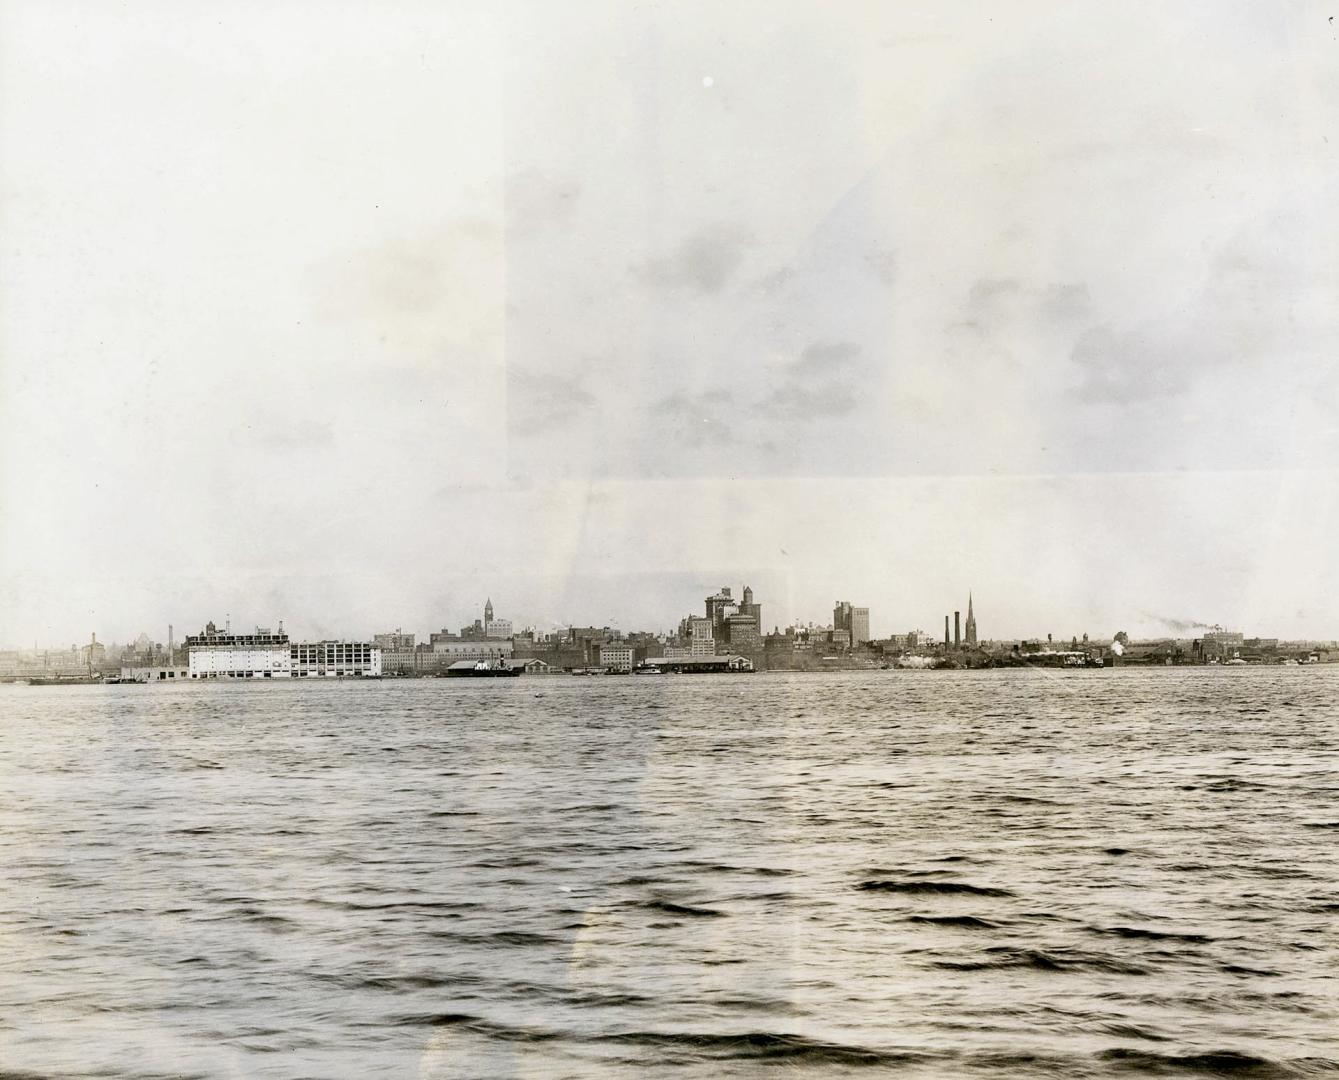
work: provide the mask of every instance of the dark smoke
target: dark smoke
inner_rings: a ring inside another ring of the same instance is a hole
[[[1184,633],[1202,629],[1213,629],[1213,625],[1196,620],[1181,619],[1159,615],[1148,612],[1143,612],[1143,616],[1161,624],[1173,632]]]

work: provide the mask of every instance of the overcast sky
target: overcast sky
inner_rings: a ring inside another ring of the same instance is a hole
[[[1320,3],[639,3],[0,3],[0,645],[182,635],[211,620],[284,625],[301,637],[459,627],[490,597],[517,625],[575,622],[667,629],[718,586],[753,584],[770,626],[829,619],[834,598],[869,606],[875,634],[939,628],[972,589],[983,636],[1163,633],[1203,621],[1283,637],[1339,635],[1339,225],[1339,32]]]

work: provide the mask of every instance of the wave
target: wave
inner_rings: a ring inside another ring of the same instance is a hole
[[[1194,944],[1208,944],[1216,939],[1201,934],[1151,930],[1142,928],[1121,926],[1105,927],[1090,926],[1087,929],[1093,932],[1106,935],[1112,935],[1127,939],[1159,941],[1178,941]]]
[[[990,959],[965,961],[934,961],[933,966],[944,969],[962,971],[978,971],[1019,968],[1050,972],[1067,972],[1082,971],[1129,975],[1147,975],[1147,969],[1105,954],[1070,951],[1049,951],[1038,949],[1019,949],[1006,946],[995,946],[984,950]]]
[[[881,1066],[915,1064],[925,1061],[930,1055],[912,1051],[888,1050],[823,1041],[795,1034],[759,1031],[737,1033],[626,1031],[579,1037],[570,1032],[503,1024],[465,1013],[451,1012],[399,1014],[388,1019],[396,1025],[461,1027],[481,1035],[512,1042],[542,1042],[573,1038],[586,1043],[632,1046],[656,1051],[663,1057],[668,1051],[690,1052],[715,1060],[746,1060],[783,1062],[798,1065]]]
[[[956,916],[936,916],[914,915],[908,917],[906,921],[933,925],[980,929],[993,929],[998,928],[999,924],[991,921],[970,915]]]
[[[1270,1078],[1297,1077],[1320,1071],[1331,1071],[1339,1063],[1316,1059],[1304,1059],[1291,1063],[1284,1063],[1231,1050],[1223,1050],[1177,1055],[1159,1054],[1144,1050],[1125,1048],[1112,1048],[1098,1053],[1096,1057],[1121,1069],[1144,1074],[1182,1071],[1217,1076],[1236,1076]]]
[[[725,913],[715,909],[688,905],[666,900],[653,900],[643,902],[641,906],[664,913],[699,918],[725,917]]]
[[[775,867],[739,866],[730,864],[697,860],[684,860],[675,864],[675,868],[690,868],[696,870],[704,870],[717,873],[733,874],[744,873],[767,877],[791,876],[795,871],[782,867]]]
[[[690,1050],[718,1060],[782,1061],[794,1065],[884,1066],[917,1064],[928,1059],[926,1054],[912,1051],[886,1050],[828,1042],[793,1034],[758,1031],[739,1033],[691,1033],[628,1032],[595,1037],[594,1041],[635,1045],[662,1050]]]
[[[969,895],[991,897],[1011,897],[1014,893],[1001,888],[977,886],[964,883],[935,881],[903,881],[880,879],[869,879],[859,883],[856,887],[863,891],[876,891],[908,894]]]
[[[481,907],[479,903],[471,901],[451,901],[411,900],[376,902],[367,902],[344,900],[331,900],[320,898],[309,898],[304,901],[312,905],[347,911],[388,911],[425,912],[442,910],[447,911],[460,911]]]

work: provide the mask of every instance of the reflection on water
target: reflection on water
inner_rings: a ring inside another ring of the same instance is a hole
[[[0,688],[0,1075],[246,1077],[699,1077],[886,1072],[903,1076],[1312,1075],[1339,1069],[1339,773],[1339,669],[868,674],[77,688]]]

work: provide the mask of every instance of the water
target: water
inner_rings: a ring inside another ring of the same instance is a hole
[[[1312,1076],[1339,1071],[1339,668],[793,675],[0,689],[0,1075],[140,1077],[708,1077],[894,1075],[907,1077]]]

